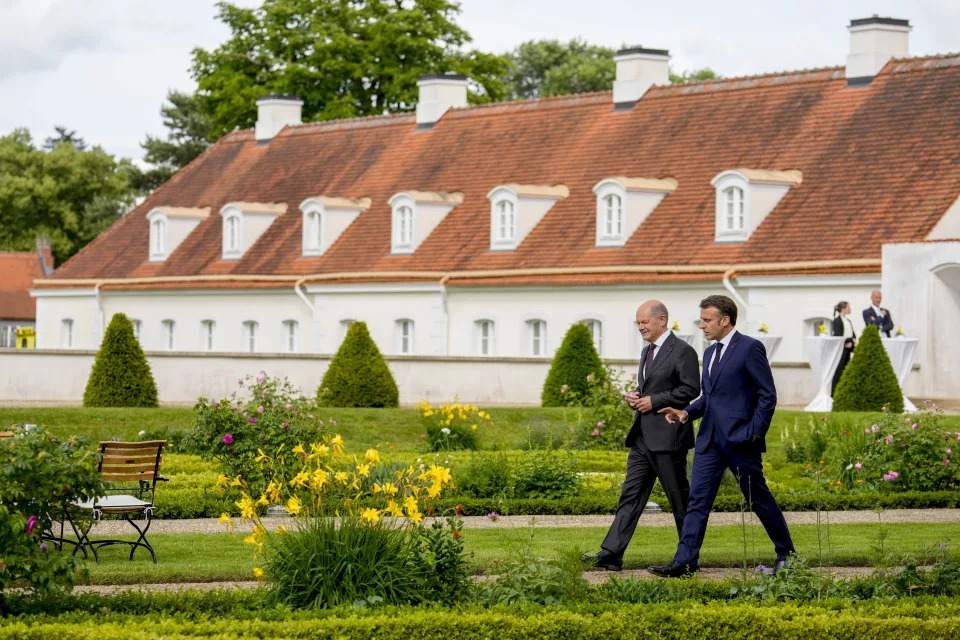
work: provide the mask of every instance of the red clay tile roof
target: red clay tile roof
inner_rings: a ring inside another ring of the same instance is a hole
[[[257,144],[250,130],[227,135],[59,269],[53,278],[114,278],[216,274],[299,275],[342,272],[483,270],[612,265],[713,265],[880,257],[883,243],[921,241],[960,193],[960,55],[893,60],[869,86],[848,89],[842,67],[652,88],[631,110],[615,112],[608,92],[486,105],[450,111],[430,130],[418,130],[411,114],[307,124],[285,129],[267,144]],[[215,212],[230,201],[286,202],[289,206],[240,261],[221,261],[221,216],[203,220],[165,263],[149,263],[147,213],[155,206],[208,207]],[[803,182],[793,187],[745,243],[714,243],[714,175],[735,167],[803,171]],[[622,175],[653,178],[674,177],[679,182],[622,248],[594,248],[596,182]],[[503,183],[568,185],[571,194],[554,206],[515,251],[489,252],[489,190]],[[412,255],[390,255],[390,196],[406,190],[464,193],[464,198]],[[372,199],[372,203],[322,257],[301,258],[301,200],[317,195]],[[572,280],[601,283],[614,277],[582,276]]]
[[[19,320],[34,321],[36,317],[36,301],[30,296],[29,291],[32,287],[34,279],[43,277],[43,272],[40,260],[37,254],[32,252],[0,252],[0,320]]]

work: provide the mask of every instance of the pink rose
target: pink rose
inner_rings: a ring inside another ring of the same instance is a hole
[[[290,403],[286,403],[285,408],[285,409],[289,410],[292,409],[292,404]]]
[[[946,448],[946,452],[948,455],[952,454],[952,451],[949,447],[947,450]]]
[[[33,532],[37,525],[38,519],[36,515],[32,515],[27,519],[26,530],[28,534]]]
[[[894,438],[892,434],[888,434],[885,439],[886,443],[888,444],[892,444],[894,440]]]
[[[264,376],[258,376],[256,380],[257,380],[257,383],[262,383],[264,378],[262,377]]]
[[[944,466],[948,466],[950,462],[949,459],[944,459],[942,463],[943,465]]]
[[[858,462],[854,464],[854,468],[858,470],[862,469],[862,464],[859,462]]]
[[[249,423],[251,424],[255,424],[256,422],[256,418],[252,417],[249,419]]]
[[[598,430],[600,428],[603,428],[604,425],[603,425],[602,421],[598,421],[596,426],[597,426]]]
[[[912,430],[917,430],[918,426],[915,422],[911,427]]]
[[[267,392],[265,389],[261,394],[262,397],[266,397],[267,396]]]
[[[265,408],[261,405],[257,407],[257,412],[259,413],[263,413],[264,409]]]
[[[599,430],[596,429],[591,432],[591,436],[598,436],[599,434]]]
[[[223,436],[223,442],[225,445],[229,445],[233,443],[233,436],[228,433]]]

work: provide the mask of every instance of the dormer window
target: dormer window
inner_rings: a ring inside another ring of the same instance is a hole
[[[209,216],[209,208],[199,208],[167,207],[156,207],[147,214],[147,218],[149,226],[149,262],[164,262],[171,254],[202,220]]]
[[[621,247],[667,195],[676,189],[678,182],[672,178],[660,179],[617,177],[603,180],[594,186],[593,191],[596,195],[596,247]]]
[[[801,171],[775,171],[752,169],[735,169],[720,173],[711,182],[716,191],[715,242],[745,242],[793,185],[801,184],[802,179]]]
[[[565,185],[548,186],[532,185],[506,184],[495,188],[486,195],[491,203],[490,246],[491,250],[512,250],[517,248],[524,239],[536,226],[557,201],[567,196],[569,192]]]
[[[463,201],[463,193],[446,193],[414,191],[396,193],[388,202],[392,210],[391,253],[397,254],[409,254],[415,252],[419,246],[443,220],[449,212]]]
[[[272,224],[275,219],[286,211],[287,205],[283,203],[267,203],[233,202],[224,206],[220,211],[223,222],[222,227],[222,260],[233,260],[240,259],[246,252]]]
[[[305,200],[299,205],[303,215],[302,256],[307,257],[321,256],[325,252],[371,203],[369,198],[356,199],[324,196],[315,196]]]

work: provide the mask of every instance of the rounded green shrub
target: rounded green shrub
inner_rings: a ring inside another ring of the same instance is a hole
[[[903,396],[891,363],[881,340],[877,326],[871,325],[865,329],[857,345],[850,362],[844,370],[834,393],[832,411],[877,411],[886,410],[892,413],[901,413],[903,409]]]
[[[114,314],[106,331],[86,386],[83,403],[85,407],[158,407],[158,392],[148,362],[134,334],[132,323],[123,313]]]
[[[596,350],[589,329],[582,323],[572,324],[567,332],[561,345],[555,355],[549,372],[544,383],[541,400],[543,407],[562,406],[568,404],[571,392],[579,397],[588,393],[591,380],[602,378],[604,374],[604,367]]]
[[[397,407],[399,402],[399,391],[391,373],[383,357],[372,339],[364,322],[354,322],[350,327],[344,340],[327,369],[317,393],[318,405],[329,407]]]

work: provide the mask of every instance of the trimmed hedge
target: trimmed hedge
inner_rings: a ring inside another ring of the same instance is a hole
[[[134,335],[133,326],[129,319],[122,313],[118,313],[113,316],[104,336],[85,389],[83,403],[85,407],[158,407],[158,393],[149,365],[139,343]]]
[[[591,334],[587,326],[577,322],[570,327],[554,357],[543,387],[541,401],[543,407],[565,406],[570,398],[561,392],[562,387],[567,386],[567,393],[573,393],[580,397],[588,391],[588,383],[586,379],[588,375],[600,376],[604,374],[603,364],[594,346]]]
[[[449,610],[410,609],[313,611],[300,613],[278,611],[237,612],[236,617],[218,619],[158,613],[116,615],[107,606],[101,612],[67,615],[62,617],[34,616],[9,620],[0,630],[0,639],[65,637],[94,640],[127,640],[132,637],[216,637],[244,639],[286,638],[389,639],[447,640],[452,637],[468,640],[488,640],[506,638],[545,640],[575,638],[590,640],[668,638],[681,640],[709,638],[717,640],[770,637],[780,640],[838,637],[865,640],[896,638],[948,638],[960,635],[960,614],[951,602],[938,599],[936,604],[918,605],[903,602],[886,605],[844,605],[836,602],[826,606],[782,604],[761,607],[743,604],[685,602],[681,607],[675,603],[611,606],[537,607]]]
[[[329,407],[397,407],[399,403],[399,395],[398,388],[385,360],[372,339],[364,322],[354,322],[349,328],[345,338],[330,364],[317,391],[317,401],[319,405]]]
[[[843,372],[834,393],[832,411],[880,411],[885,408],[892,413],[901,413],[903,409],[903,395],[890,361],[882,342],[876,324],[866,327],[853,353],[852,359]]]

